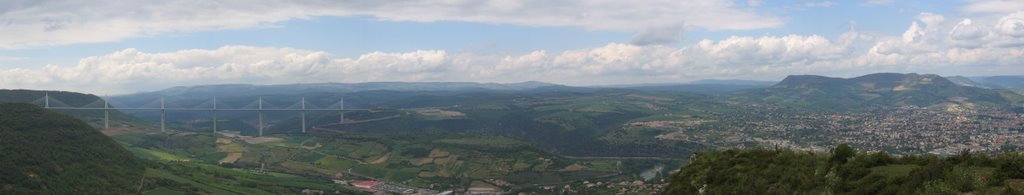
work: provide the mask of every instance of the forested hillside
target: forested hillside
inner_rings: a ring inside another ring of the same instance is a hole
[[[108,137],[81,121],[63,114],[45,110],[29,104],[9,103],[1,103],[0,108],[0,194],[134,194],[144,171],[143,165],[126,150]]]
[[[103,101],[99,96],[75,92],[61,91],[27,90],[16,90],[0,89],[0,103],[28,103],[43,107],[45,103],[44,96],[48,95],[50,100],[50,107],[76,107],[103,108]],[[102,127],[104,114],[102,110],[78,110],[58,109],[54,111],[69,115],[86,122],[96,127]],[[131,125],[141,125],[140,121],[134,117],[125,114],[118,110],[112,110],[108,112],[112,123],[111,126],[118,126],[124,124],[139,123]]]
[[[975,154],[965,151],[959,155],[947,157],[928,155],[919,156],[915,155],[893,156],[883,153],[860,153],[845,145],[840,145],[828,153],[818,153],[780,149],[733,149],[695,154],[691,161],[671,176],[671,183],[666,189],[668,194],[964,194],[1020,194],[1024,184],[1024,155],[1017,153],[1008,153],[991,155]]]

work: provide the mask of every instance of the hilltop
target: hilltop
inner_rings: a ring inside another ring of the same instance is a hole
[[[755,102],[776,103],[814,108],[835,109],[846,109],[870,106],[911,106],[924,107],[948,105],[974,106],[978,104],[991,105],[1004,105],[1012,103],[1018,99],[1019,94],[1005,93],[996,90],[960,85],[950,80],[940,76],[931,74],[919,74],[877,73],[851,78],[838,78],[810,75],[797,75],[789,76],[780,82],[768,88],[748,90],[732,94],[732,99],[746,100]]]
[[[0,168],[0,176],[0,194],[133,194],[144,171],[142,163],[134,158],[130,153],[108,137],[81,121],[66,115],[45,110],[29,104],[4,103],[0,105],[0,141]]]

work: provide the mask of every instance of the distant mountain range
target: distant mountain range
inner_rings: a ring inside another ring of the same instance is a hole
[[[244,96],[268,94],[296,94],[321,92],[340,93],[347,93],[363,91],[385,90],[390,91],[455,91],[478,90],[521,90],[558,85],[544,82],[528,81],[530,82],[512,83],[507,84],[493,83],[451,82],[378,82],[356,83],[321,83],[266,85],[236,84],[185,86],[174,87],[158,91],[129,94],[133,96],[157,95],[174,97],[183,95],[192,96]]]
[[[793,75],[779,82],[748,80],[703,80],[686,83],[661,83],[576,87],[534,81],[517,83],[429,82],[320,83],[267,85],[234,84],[175,87],[157,91],[111,97],[112,104],[124,107],[138,106],[164,98],[171,102],[191,99],[197,101],[209,99],[216,96],[228,101],[233,97],[242,105],[259,95],[289,101],[298,101],[298,97],[307,97],[310,101],[327,100],[316,104],[333,104],[343,96],[352,103],[345,105],[359,107],[421,95],[437,95],[480,92],[504,92],[511,93],[544,91],[585,92],[614,89],[649,91],[679,91],[709,94],[726,94],[734,100],[746,100],[767,103],[781,103],[825,107],[852,107],[870,105],[904,105],[927,106],[943,103],[986,103],[1003,104],[1015,101],[1015,97],[1007,97],[1003,88],[1019,93],[1024,91],[1024,76],[963,77],[955,76],[947,78],[930,74],[877,73],[848,79],[809,75]],[[202,102],[191,102],[196,105]]]
[[[1024,91],[1024,76],[994,76],[974,77],[954,76],[949,78],[956,83],[961,85],[979,87],[983,88],[998,89],[1008,89],[1020,92],[1020,91]]]
[[[118,100],[133,99],[137,98],[156,99],[163,97],[169,100],[219,96],[224,97],[235,96],[239,97],[280,94],[315,94],[319,93],[344,94],[372,91],[421,92],[457,92],[490,91],[578,91],[584,92],[602,89],[621,89],[651,91],[684,91],[711,94],[717,94],[741,90],[767,88],[777,84],[788,85],[785,83],[803,80],[813,81],[815,76],[824,79],[829,77],[807,75],[795,75],[780,82],[772,81],[746,80],[701,80],[683,83],[650,83],[577,87],[534,81],[504,84],[500,83],[448,82],[378,82],[356,83],[316,83],[265,85],[239,84],[206,85],[190,86],[181,86],[150,92],[145,92],[116,96],[111,99]],[[1024,76],[1004,76],[974,77],[952,76],[945,79],[959,85],[990,89],[1009,89],[1019,93],[1024,91]],[[866,77],[859,80],[880,78]],[[883,75],[896,73],[879,73]]]
[[[649,91],[684,91],[711,94],[716,94],[740,90],[748,89],[763,88],[768,87],[776,83],[775,81],[739,80],[712,80],[701,80],[685,83],[654,83],[638,84],[620,85],[596,86],[599,88],[618,88]]]
[[[149,92],[143,92],[110,97],[111,104],[122,107],[137,107],[164,98],[168,102],[178,102],[192,100],[208,101],[214,97],[217,97],[224,102],[239,102],[243,105],[252,101],[258,96],[264,96],[266,101],[283,100],[289,104],[299,101],[298,97],[305,97],[315,105],[319,99],[323,106],[333,104],[344,95],[347,100],[353,100],[358,104],[370,104],[404,98],[421,94],[484,91],[513,91],[539,89],[549,89],[570,88],[572,87],[533,81],[503,84],[497,83],[448,82],[379,82],[357,83],[313,83],[268,85],[234,84],[182,86]]]
[[[615,88],[645,90],[660,90],[706,92],[723,92],[743,89],[769,87],[776,82],[772,81],[735,80],[702,80],[688,83],[662,83],[575,87],[549,83],[533,81],[506,84],[500,83],[448,82],[378,82],[356,83],[317,83],[266,85],[236,84],[181,86],[150,92],[144,92],[115,96],[114,99],[122,99],[126,97],[164,97],[170,99],[193,97],[232,96],[245,96],[283,94],[337,93],[350,93],[370,91],[436,92],[496,91],[522,91],[526,90],[541,91],[590,91],[605,88]]]
[[[876,73],[847,79],[810,75],[796,75],[787,77],[782,81],[768,88],[742,91],[732,94],[733,99],[769,103],[776,103],[821,108],[844,109],[878,105],[883,106],[914,106],[925,107],[943,104],[954,104],[961,105],[984,104],[1003,105],[1017,102],[1021,99],[1020,95],[1004,90],[998,90],[975,87],[976,83],[967,83],[970,79],[956,78],[958,83],[937,75],[929,74]]]

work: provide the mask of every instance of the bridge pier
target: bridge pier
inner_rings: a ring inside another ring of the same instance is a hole
[[[213,111],[212,109],[213,118],[212,123],[213,133],[216,133],[217,131],[217,100],[215,95],[213,98]]]
[[[103,125],[105,129],[110,129],[110,110],[147,110],[160,112],[160,131],[166,134],[167,128],[166,111],[170,110],[175,111],[212,111],[212,129],[214,133],[218,132],[218,111],[258,111],[258,136],[263,136],[263,132],[266,127],[264,111],[300,111],[301,127],[301,132],[306,133],[309,127],[307,123],[306,115],[308,111],[328,112],[335,111],[339,112],[339,126],[343,124],[345,119],[344,113],[346,110],[344,106],[344,99],[340,99],[337,107],[328,106],[328,108],[307,108],[304,96],[300,102],[300,108],[288,107],[290,108],[263,108],[262,96],[258,98],[258,108],[230,108],[226,109],[217,107],[217,98],[213,96],[213,104],[212,108],[167,108],[165,97],[160,97],[160,104],[158,108],[150,107],[141,107],[133,108],[121,107],[117,108],[111,107],[108,100],[103,98],[103,108],[95,107],[73,107],[62,103],[57,99],[53,100],[60,104],[57,106],[50,106],[50,98],[48,93],[44,93],[44,97],[41,98],[43,103],[42,107],[46,109],[63,110],[103,110]],[[349,109],[349,111],[364,111],[368,109]],[[39,98],[38,100],[32,102],[39,102]]]
[[[306,116],[305,118],[306,113],[305,108],[306,110],[305,104],[305,100],[304,97],[302,97],[300,105],[301,103],[301,131],[302,133],[306,133]]]
[[[342,99],[338,101],[338,114],[340,119],[338,122],[338,129],[341,129],[341,124],[344,124],[345,122],[345,99]]]
[[[258,108],[258,129],[260,138],[262,135],[263,137],[263,133],[264,123],[263,124],[264,118],[262,104],[262,97],[260,96],[258,100],[259,107]]]
[[[104,104],[104,129],[109,129],[109,105],[106,99],[103,100]]]
[[[165,112],[166,108],[164,102],[164,97],[161,97],[161,101],[160,116],[160,120],[161,120],[160,124],[161,128],[161,132],[166,132],[165,127]]]

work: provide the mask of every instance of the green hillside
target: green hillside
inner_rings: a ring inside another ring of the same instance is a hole
[[[671,181],[666,190],[667,194],[966,194],[1020,194],[1024,187],[1024,156],[1019,153],[1009,153],[994,155],[983,155],[966,152],[951,157],[940,157],[932,155],[917,156],[913,155],[891,156],[885,153],[859,153],[847,146],[841,145],[829,153],[815,153],[781,149],[733,149],[695,154],[691,161],[671,176]]]
[[[1007,94],[994,90],[959,85],[938,75],[922,74],[876,73],[848,79],[808,75],[798,75],[790,76],[770,88],[749,90],[739,92],[732,94],[731,99],[754,102],[774,103],[809,108],[842,110],[870,106],[911,106],[926,107],[944,104],[969,105],[981,104],[988,105],[1004,105],[1019,101],[1015,94]]]
[[[0,103],[28,103],[43,107],[45,102],[41,99],[46,95],[50,95],[50,107],[78,107],[103,108],[103,102],[100,97],[90,94],[62,91],[21,90],[16,90],[0,89]],[[94,127],[102,127],[104,114],[102,110],[68,110],[56,109],[54,111],[69,115],[84,121]],[[114,127],[122,125],[136,126],[140,126],[144,123],[133,117],[116,110],[109,110],[111,126]]]
[[[135,194],[138,183],[144,172],[144,166],[127,151],[111,139],[103,135],[82,121],[62,114],[45,110],[29,104],[3,103],[0,107],[0,158],[0,194]]]
[[[710,98],[704,95],[682,92],[646,92],[623,90],[610,90],[587,93],[561,92],[515,93],[471,93],[448,95],[423,95],[380,105],[391,109],[382,109],[371,112],[352,112],[345,115],[347,122],[344,129],[349,131],[383,133],[405,133],[410,132],[439,134],[462,133],[505,136],[529,142],[538,147],[554,153],[573,156],[659,157],[684,158],[696,148],[704,147],[699,143],[658,139],[654,137],[667,131],[625,125],[640,120],[696,120],[700,117],[712,117],[711,113],[723,112],[732,113],[743,112],[737,108],[708,102]],[[295,132],[300,126],[298,119],[290,118],[279,123],[266,132],[278,133]],[[339,118],[335,112],[327,116],[313,115],[307,116],[309,124],[336,123]],[[458,116],[445,117],[440,113],[452,113]],[[678,119],[667,115],[684,117]]]

